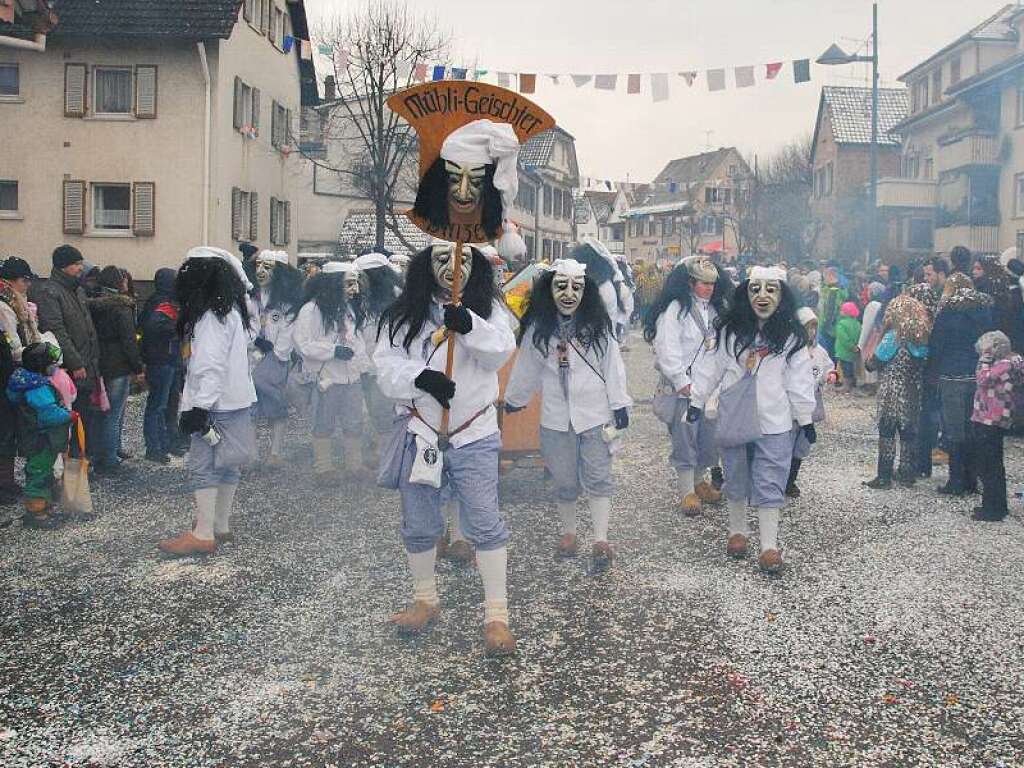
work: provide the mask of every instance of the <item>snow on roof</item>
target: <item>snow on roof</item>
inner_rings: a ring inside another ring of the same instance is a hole
[[[825,86],[822,90],[822,97],[830,112],[833,136],[837,144],[869,144],[871,140],[872,101],[870,88]],[[879,89],[879,129],[878,144],[900,146],[900,136],[888,132],[907,116],[909,103],[907,89]]]
[[[374,212],[351,212],[342,225],[338,240],[341,251],[347,254],[355,254],[365,250],[376,247],[376,218]],[[417,228],[403,213],[396,215],[400,231],[405,240],[415,247],[416,252],[428,246],[433,238]],[[385,229],[384,247],[393,253],[409,253],[409,249],[391,230]]]

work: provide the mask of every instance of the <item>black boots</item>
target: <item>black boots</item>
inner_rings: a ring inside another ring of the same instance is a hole
[[[877,466],[877,474],[874,479],[863,483],[866,487],[873,489],[886,490],[893,488],[893,474],[895,447],[895,438],[879,437],[879,452]]]
[[[785,495],[790,498],[799,498],[801,494],[800,490],[796,483],[802,463],[802,459],[793,458],[791,462],[791,467],[785,491]]]

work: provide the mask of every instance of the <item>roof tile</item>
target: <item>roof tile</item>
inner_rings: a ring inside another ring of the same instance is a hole
[[[59,23],[53,34],[57,36],[80,37],[156,37],[193,39],[226,38],[230,36],[238,17],[242,0],[175,0],[171,2],[152,0],[55,0],[54,9],[59,17]]]
[[[825,86],[821,92],[830,113],[834,140],[839,144],[869,144],[871,140],[871,123],[872,109],[870,88]],[[888,132],[907,116],[909,100],[907,89],[879,89],[879,132],[878,141],[879,145],[900,146],[901,136]]]

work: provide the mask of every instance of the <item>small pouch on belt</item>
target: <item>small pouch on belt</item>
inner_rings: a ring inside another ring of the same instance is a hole
[[[409,483],[420,484],[440,489],[443,464],[443,454],[438,448],[435,442],[432,442],[416,434],[415,439],[416,452],[409,478]]]

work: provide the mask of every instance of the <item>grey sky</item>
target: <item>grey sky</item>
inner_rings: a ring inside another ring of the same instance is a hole
[[[591,74],[595,73],[670,72],[671,98],[666,103],[652,103],[646,78],[641,96],[626,96],[624,77],[616,93],[595,91],[592,85],[578,90],[565,78],[559,86],[540,76],[535,100],[576,138],[581,172],[586,176],[649,182],[669,159],[704,150],[710,130],[712,146],[736,145],[745,153],[768,153],[790,139],[812,130],[821,85],[869,85],[866,66],[812,67],[812,82],[795,86],[788,63],[776,82],[763,82],[763,65],[770,61],[817,57],[833,40],[849,51],[870,35],[871,0],[409,0],[413,8],[435,14],[453,29],[455,46],[468,66],[477,58],[480,67],[495,71]],[[879,14],[883,86],[899,85],[895,78],[996,11],[1004,4],[993,0],[881,0]],[[730,68],[725,92],[708,93],[703,69],[757,64],[757,86],[736,91]],[[305,0],[312,19],[360,5],[363,0]],[[687,70],[702,71],[692,90],[676,73]]]

